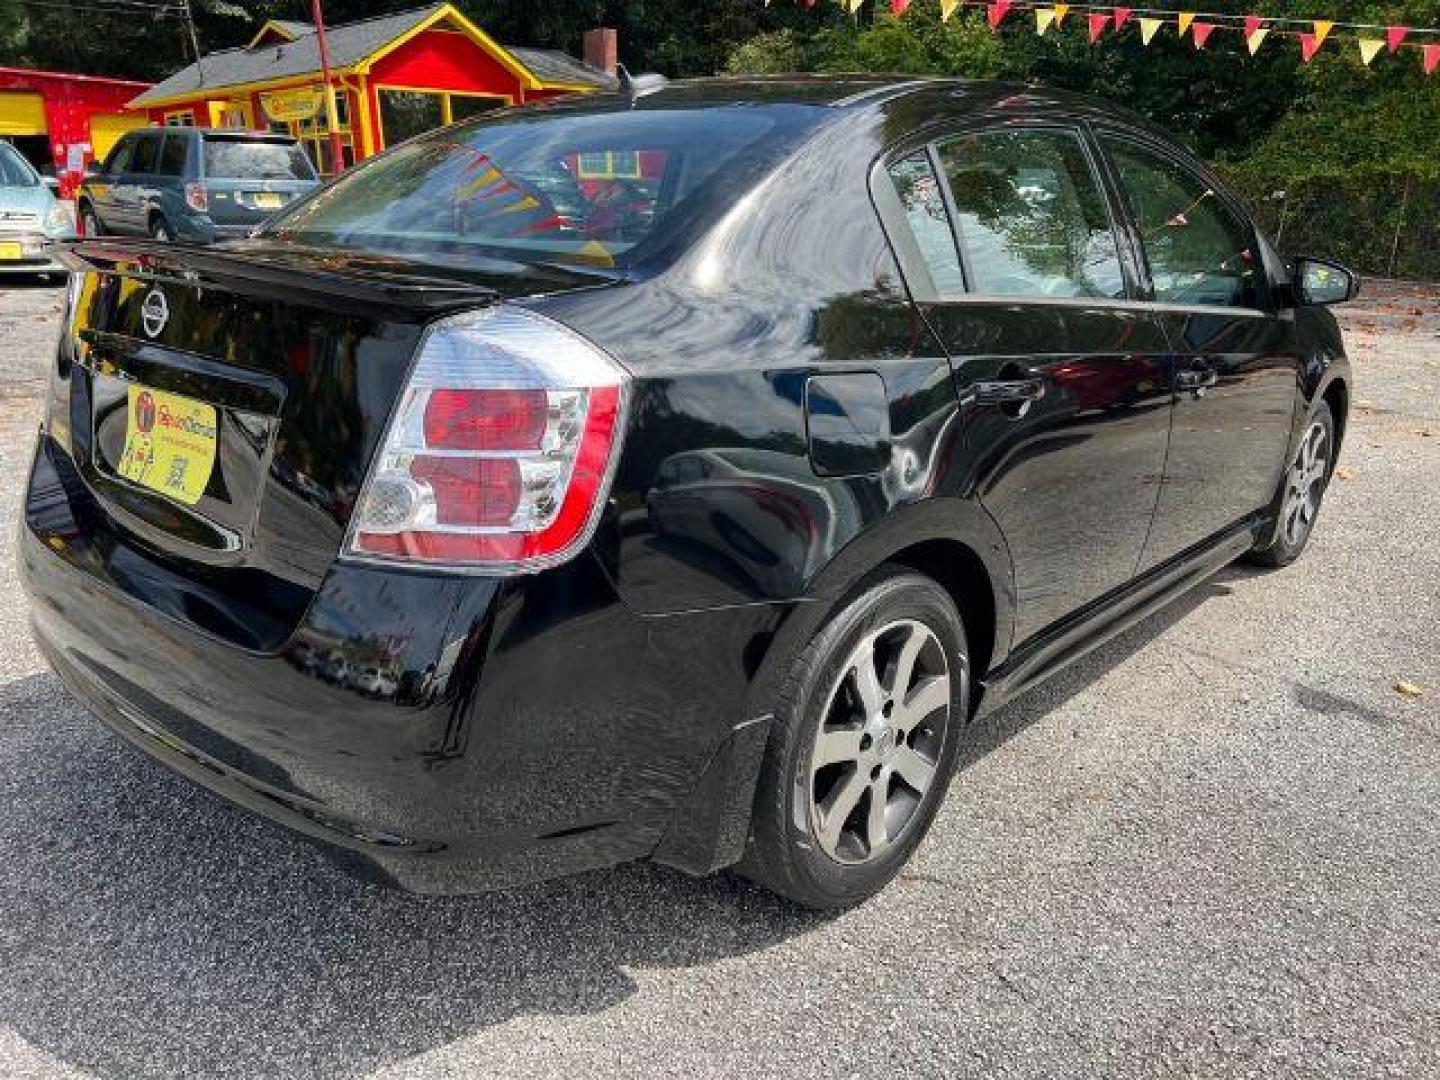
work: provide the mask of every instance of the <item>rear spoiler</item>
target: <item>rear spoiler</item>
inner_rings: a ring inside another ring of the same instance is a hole
[[[347,265],[342,256],[310,251],[292,253],[281,249],[235,249],[147,239],[103,237],[51,244],[55,256],[71,270],[110,272],[193,285],[209,284],[223,288],[241,288],[250,295],[261,295],[288,302],[308,302],[322,307],[356,309],[363,314],[383,314],[409,321],[423,321],[443,312],[494,304],[501,296],[493,289],[452,278]]]

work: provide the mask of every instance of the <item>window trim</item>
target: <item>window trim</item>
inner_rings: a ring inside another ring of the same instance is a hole
[[[1128,241],[1132,247],[1137,268],[1143,276],[1145,302],[1160,311],[1273,315],[1279,310],[1268,250],[1248,209],[1208,166],[1183,151],[1139,129],[1108,120],[1092,120],[1087,123],[1097,151],[1102,157],[1108,181],[1113,185],[1117,213],[1123,214]],[[1248,232],[1251,250],[1256,261],[1261,296],[1259,305],[1227,305],[1176,302],[1156,299],[1152,271],[1139,226],[1129,202],[1123,182],[1105,141],[1106,137],[1123,143],[1128,142],[1177,168],[1183,173],[1205,184]]]
[[[983,117],[933,124],[920,129],[882,151],[870,168],[871,198],[913,301],[943,304],[1040,304],[1053,306],[1132,308],[1147,301],[1137,265],[1124,256],[1130,246],[1129,226],[1110,188],[1108,164],[1100,155],[1083,118],[1025,115],[1008,118]],[[1125,288],[1125,297],[1056,297],[973,292],[974,278],[949,183],[939,158],[939,143],[989,131],[1023,130],[1060,131],[1076,138],[1104,204]],[[936,287],[895,194],[888,170],[891,164],[922,151],[927,154],[941,190],[966,287],[965,293],[941,293]],[[888,190],[888,200],[876,195]]]

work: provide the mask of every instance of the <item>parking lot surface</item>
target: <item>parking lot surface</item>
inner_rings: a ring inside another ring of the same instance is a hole
[[[575,1076],[1414,1077],[1440,1075],[1440,310],[1437,294],[1381,288],[1343,313],[1359,385],[1349,436],[1315,541],[1299,565],[1273,574],[1234,568],[980,725],[934,831],[903,878],[873,902],[835,918],[804,914],[726,874],[699,881],[643,864],[490,896],[435,901],[352,881],[305,844],[195,789],[123,746],[67,695],[32,646],[14,566],[13,525],[58,324],[59,290],[6,285],[0,293],[0,992],[0,1076]]]

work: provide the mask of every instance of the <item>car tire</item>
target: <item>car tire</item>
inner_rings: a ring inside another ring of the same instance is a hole
[[[84,237],[101,237],[105,235],[103,225],[93,209],[89,204],[85,204],[80,209],[81,232]]]
[[[163,215],[157,214],[150,219],[149,232],[151,238],[161,242],[172,242],[174,238],[174,233],[168,222]]]
[[[1304,551],[1311,537],[1334,467],[1337,447],[1334,416],[1328,404],[1321,400],[1308,418],[1296,455],[1287,466],[1273,503],[1277,522],[1273,539],[1263,547],[1257,547],[1247,554],[1246,561],[1256,565],[1272,568],[1284,567],[1295,561]]]
[[[949,593],[934,580],[903,567],[887,564],[865,579],[797,657],[779,691],[771,735],[759,777],[750,836],[737,872],[805,907],[824,911],[852,906],[877,893],[897,875],[928,830],[948,789],[968,712],[969,677],[967,642],[962,620]],[[866,664],[876,681],[862,688]]]

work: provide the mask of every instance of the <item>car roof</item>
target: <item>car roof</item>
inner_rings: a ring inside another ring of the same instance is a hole
[[[968,116],[1005,114],[1050,114],[1072,118],[1108,118],[1169,140],[1168,133],[1137,113],[1104,99],[1043,86],[1007,81],[899,74],[845,73],[759,76],[722,76],[672,81],[644,92],[629,106],[615,93],[577,95],[524,106],[535,111],[574,113],[608,112],[631,108],[638,111],[669,108],[692,109],[743,107],[751,108],[817,106],[832,110],[832,119],[907,109],[922,109],[926,121],[961,120]],[[915,129],[927,125],[912,121]]]

